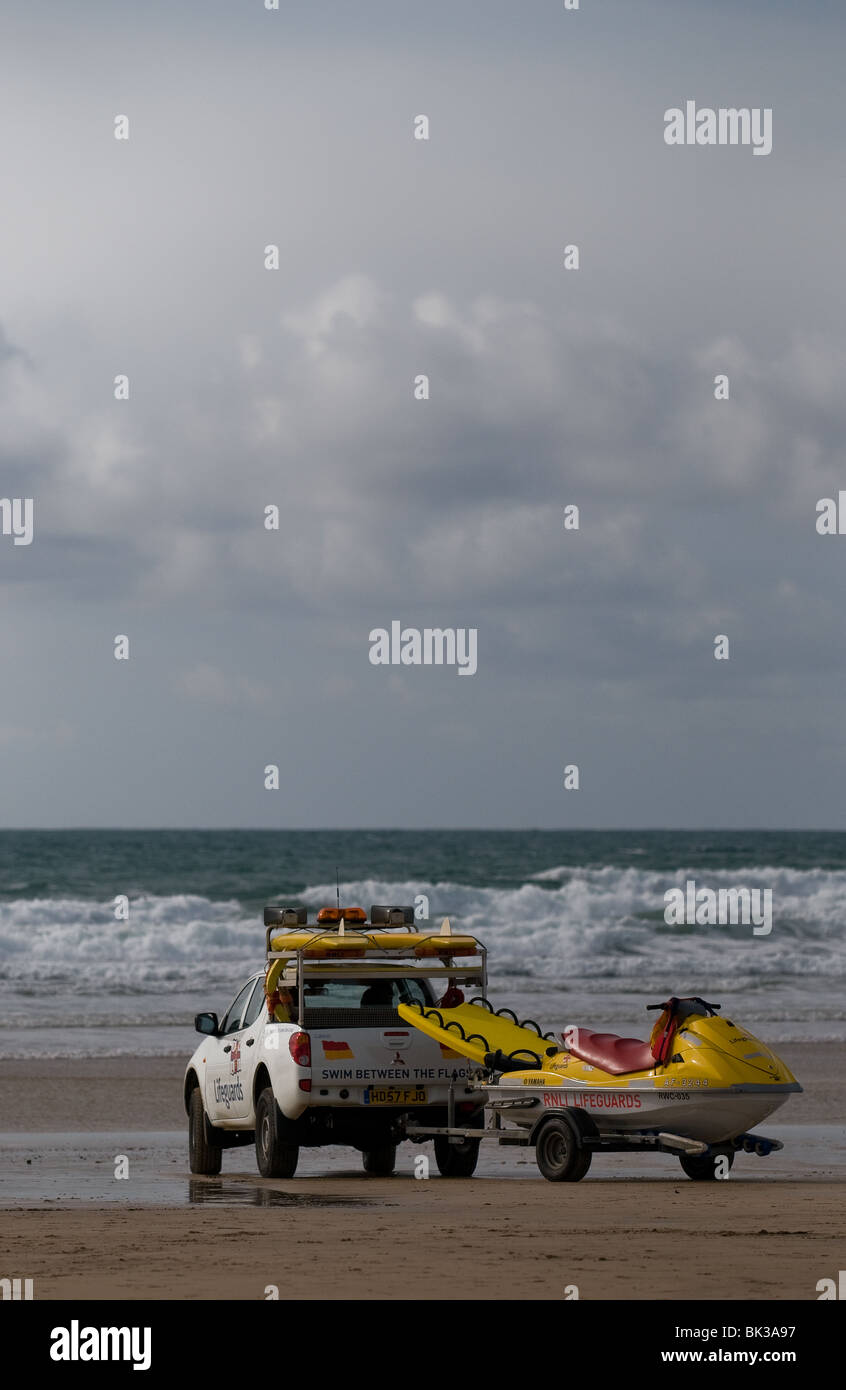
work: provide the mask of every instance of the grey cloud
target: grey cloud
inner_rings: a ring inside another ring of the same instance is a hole
[[[796,819],[842,820],[837,748],[843,659],[841,542],[815,536],[814,503],[843,482],[845,348],[842,323],[842,20],[792,4],[588,3],[571,21],[549,5],[527,25],[525,7],[432,5],[298,6],[266,19],[215,0],[199,5],[15,7],[3,91],[4,278],[0,287],[0,494],[36,497],[36,542],[24,552],[0,544],[4,653],[3,782],[16,796],[6,819],[172,823],[260,823],[277,813],[255,788],[256,769],[280,758],[292,789],[284,811],[302,825],[338,816],[314,789],[332,776],[358,792],[344,807],[349,824],[384,821],[398,769],[413,770],[414,796],[395,813],[409,823],[719,823],[739,813],[761,823],[779,801],[783,762],[818,758],[821,778],[797,798]],[[663,109],[687,98],[773,105],[775,148],[765,161],[734,151],[667,151],[661,138]],[[479,627],[479,673],[470,681],[368,666],[367,632],[391,621]],[[554,770],[565,748],[586,766],[583,800],[562,802]],[[409,121],[418,109],[433,116],[429,147],[413,146]],[[120,672],[110,656],[115,632],[132,633],[133,660]],[[117,150],[109,125],[117,110],[131,112],[132,143]],[[75,739],[42,747],[25,730],[61,730],[65,720]],[[732,663],[722,669],[710,653],[721,630],[732,636]],[[578,275],[562,271],[562,247],[575,240],[583,252]],[[412,377],[430,374],[432,401],[413,402]],[[580,504],[581,532],[563,532],[562,507]],[[713,376],[730,373],[731,402],[713,401]],[[131,401],[112,400],[115,373],[131,375]],[[261,269],[266,243],[280,244],[280,272]],[[281,507],[281,532],[262,528],[267,503]],[[728,806],[725,786],[754,788]]]

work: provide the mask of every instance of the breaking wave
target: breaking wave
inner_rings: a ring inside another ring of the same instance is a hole
[[[368,907],[373,902],[410,902],[425,895],[433,923],[448,914],[456,927],[473,932],[487,944],[495,976],[551,982],[572,980],[633,982],[703,975],[710,979],[745,980],[750,988],[776,978],[818,979],[841,1000],[846,969],[846,871],[757,866],[726,872],[679,870],[673,873],[607,866],[596,868],[549,868],[514,888],[481,887],[450,882],[360,880],[342,883],[342,900]],[[115,920],[113,900],[97,902],[69,898],[21,899],[0,904],[0,982],[20,992],[59,988],[63,994],[102,991],[119,995],[183,992],[223,979],[232,980],[257,967],[263,958],[264,934],[261,919],[235,900],[213,901],[201,896],[144,894],[131,899],[129,921]],[[773,927],[769,936],[754,936],[750,927],[667,926],[663,919],[665,891],[683,888],[688,878],[707,888],[747,887],[772,890]],[[299,896],[312,910],[335,899],[335,884],[313,884]]]

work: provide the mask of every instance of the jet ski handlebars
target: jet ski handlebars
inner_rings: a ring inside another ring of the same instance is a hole
[[[646,1005],[647,1011],[668,1010],[672,1016],[680,1011],[680,1006],[684,1004],[694,1006],[700,1004],[708,1016],[715,1016],[717,1010],[721,1008],[721,1004],[712,1004],[698,996],[682,997],[671,996],[668,1000],[661,1003]],[[693,1008],[689,1008],[683,1011],[687,1014],[698,1011]]]

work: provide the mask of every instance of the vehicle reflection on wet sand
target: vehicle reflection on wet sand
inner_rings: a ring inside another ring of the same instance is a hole
[[[266,1185],[266,1181],[243,1178],[192,1177],[187,1183],[187,1201],[193,1205],[246,1206],[270,1207],[319,1208],[331,1207],[349,1208],[375,1205],[374,1201],[365,1197],[339,1195],[328,1192],[324,1195],[305,1193],[294,1193]],[[379,1201],[381,1207],[393,1204]]]

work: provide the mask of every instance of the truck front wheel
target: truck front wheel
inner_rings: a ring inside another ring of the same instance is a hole
[[[222,1147],[209,1142],[208,1129],[202,1098],[199,1086],[195,1086],[190,1095],[189,1108],[189,1167],[192,1174],[213,1176],[221,1173],[222,1159]]]
[[[283,1138],[283,1119],[272,1090],[269,1086],[262,1091],[256,1109],[256,1123],[255,1138],[257,1163],[260,1174],[264,1177],[275,1178],[289,1178],[294,1176],[298,1164],[299,1147]]]

